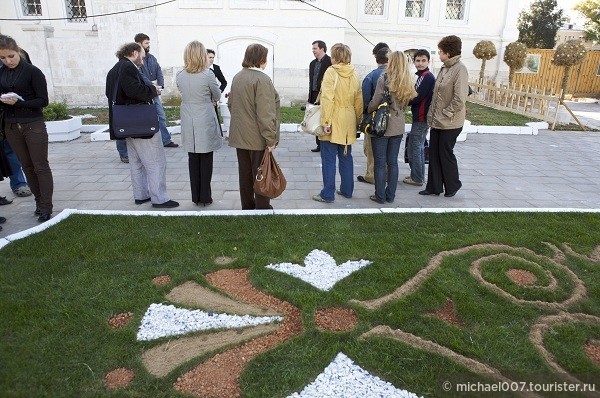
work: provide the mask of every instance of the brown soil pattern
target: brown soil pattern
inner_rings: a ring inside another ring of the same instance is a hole
[[[132,312],[129,312],[125,313],[121,313],[114,316],[109,319],[108,323],[111,328],[116,329],[120,328],[128,324],[132,318],[133,314]]]
[[[160,276],[154,277],[152,281],[154,285],[159,286],[163,286],[169,284],[172,280],[171,276],[167,275],[162,275]]]
[[[457,314],[455,306],[453,301],[450,297],[446,297],[445,304],[432,313],[428,313],[427,315],[438,318],[447,323],[461,327],[465,327],[465,325],[459,318]]]
[[[600,367],[600,342],[598,341],[589,341],[584,344],[584,351],[586,355],[596,366]]]
[[[349,331],[355,328],[358,322],[358,316],[354,310],[350,308],[334,307],[330,307],[326,308],[323,308],[316,310],[314,320],[317,327],[321,329],[337,332]]]
[[[118,368],[106,374],[104,378],[104,382],[105,386],[109,389],[114,389],[123,388],[129,385],[133,380],[135,376],[134,372],[132,370],[125,368]]]
[[[515,283],[519,285],[526,286],[530,286],[536,283],[538,279],[535,274],[529,271],[520,269],[511,269],[507,271],[507,276]]]
[[[246,365],[257,355],[267,351],[303,332],[303,325],[300,310],[288,303],[266,294],[253,287],[249,282],[248,269],[225,269],[206,275],[206,279],[210,284],[243,301],[263,307],[267,307],[285,315],[285,319],[276,332],[253,340],[214,356],[178,378],[174,384],[174,388],[180,392],[202,397],[216,397],[227,398],[240,396],[239,378]]]

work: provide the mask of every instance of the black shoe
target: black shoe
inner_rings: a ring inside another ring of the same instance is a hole
[[[34,216],[40,216],[42,213],[40,209],[39,208],[35,208],[37,209],[34,212]]]
[[[5,223],[7,220],[5,217],[0,217],[0,224]]]
[[[369,199],[380,204],[384,204],[384,201],[379,200],[376,195],[371,195],[370,194]]]
[[[421,195],[432,195],[439,196],[439,193],[434,193],[430,192],[427,190],[424,190],[417,192]]]
[[[129,161],[128,157],[121,156],[120,159],[121,162],[125,163],[129,163]]]
[[[317,153],[315,152],[320,152],[320,148],[319,146],[313,149],[311,149],[311,152]]]
[[[144,199],[140,199],[142,200],[135,199],[135,201],[134,201],[136,205],[140,205],[144,203],[148,202],[152,199],[151,198],[148,198]]]
[[[195,202],[197,206],[203,205],[202,206],[204,207],[209,205],[213,203],[213,201],[211,200],[207,202]]]
[[[357,175],[357,180],[360,182],[366,183],[374,185],[374,182],[367,181],[364,177],[365,176],[360,175],[358,177]]]
[[[5,197],[0,196],[0,205],[7,205],[12,203],[14,201],[10,200],[9,200]]]
[[[38,216],[38,221],[40,222],[44,222],[48,221],[51,217],[51,213],[41,213],[39,217]]]
[[[444,195],[444,197],[451,197],[456,196],[454,195],[458,192],[456,191],[452,192],[446,192]]]
[[[167,143],[169,144],[164,145],[164,147],[174,148],[179,147],[179,145],[171,141],[171,142]]]
[[[160,204],[153,204],[151,205],[155,208],[174,208],[179,206],[179,203],[175,201],[171,200],[168,201]]]

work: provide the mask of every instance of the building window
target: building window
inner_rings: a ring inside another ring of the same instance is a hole
[[[41,0],[22,0],[21,2],[24,16],[42,16],[42,11]]]
[[[85,0],[66,0],[66,9],[67,13],[68,21],[77,23],[80,22],[87,22],[87,13],[86,9]]]
[[[406,0],[405,17],[410,18],[424,18],[425,14],[425,0]]]
[[[384,11],[385,1],[383,0],[365,0],[364,3],[364,11],[365,15],[373,15],[382,16],[384,15]]]
[[[445,18],[451,20],[465,20],[465,0],[446,0],[446,9]]]

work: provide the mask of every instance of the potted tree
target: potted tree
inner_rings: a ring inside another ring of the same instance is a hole
[[[82,122],[81,117],[77,116],[70,116],[68,113],[68,109],[66,103],[62,102],[51,102],[48,106],[43,109],[44,117],[49,138],[49,142],[70,141],[80,137]]]

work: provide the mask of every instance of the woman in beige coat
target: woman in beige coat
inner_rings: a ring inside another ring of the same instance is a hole
[[[321,86],[321,122],[325,135],[321,137],[321,149],[320,153],[322,162],[323,188],[319,194],[313,196],[313,200],[328,203],[334,202],[335,196],[336,155],[339,160],[339,170],[341,178],[341,185],[337,193],[347,198],[352,197],[354,185],[353,170],[353,162],[351,146],[356,140],[357,127],[362,114],[362,96],[361,85],[354,68],[351,64],[351,49],[346,45],[338,43],[331,48],[331,56],[332,66],[326,70]]]
[[[182,145],[188,153],[188,161],[192,199],[195,204],[205,206],[212,203],[211,183],[213,168],[213,152],[221,147],[222,141],[218,120],[213,105],[220,97],[221,93],[214,75],[209,69],[206,49],[203,44],[198,41],[192,41],[186,47],[184,53],[184,69],[177,74],[176,79],[177,86],[182,96],[181,111],[181,123]]]
[[[373,113],[385,99],[384,92],[388,90],[391,97],[390,113],[386,130],[383,136],[379,137],[374,136],[370,137],[374,161],[375,194],[370,196],[371,200],[381,204],[385,202],[392,203],[395,197],[398,180],[398,156],[405,127],[405,117],[404,110],[410,99],[417,96],[405,53],[398,51],[388,54],[388,62],[385,72],[379,77],[374,95],[369,104],[367,111]]]
[[[430,129],[428,178],[426,188],[418,193],[422,195],[438,195],[445,189],[444,197],[453,197],[462,185],[459,176],[457,161],[453,151],[457,138],[462,130],[466,114],[466,100],[468,93],[468,72],[466,66],[460,61],[462,44],[461,39],[456,36],[452,35],[443,38],[438,44],[439,56],[443,64],[436,80],[432,101],[428,114],[428,123]]]
[[[260,166],[265,149],[273,151],[279,141],[279,128],[280,100],[271,80],[263,71],[267,62],[268,49],[260,44],[252,44],[247,47],[242,65],[243,69],[234,76],[228,99],[228,106],[231,116],[229,139],[229,146],[236,148],[238,163],[239,182],[242,210],[259,209],[271,209],[270,199],[254,192],[253,186],[257,169]]]

